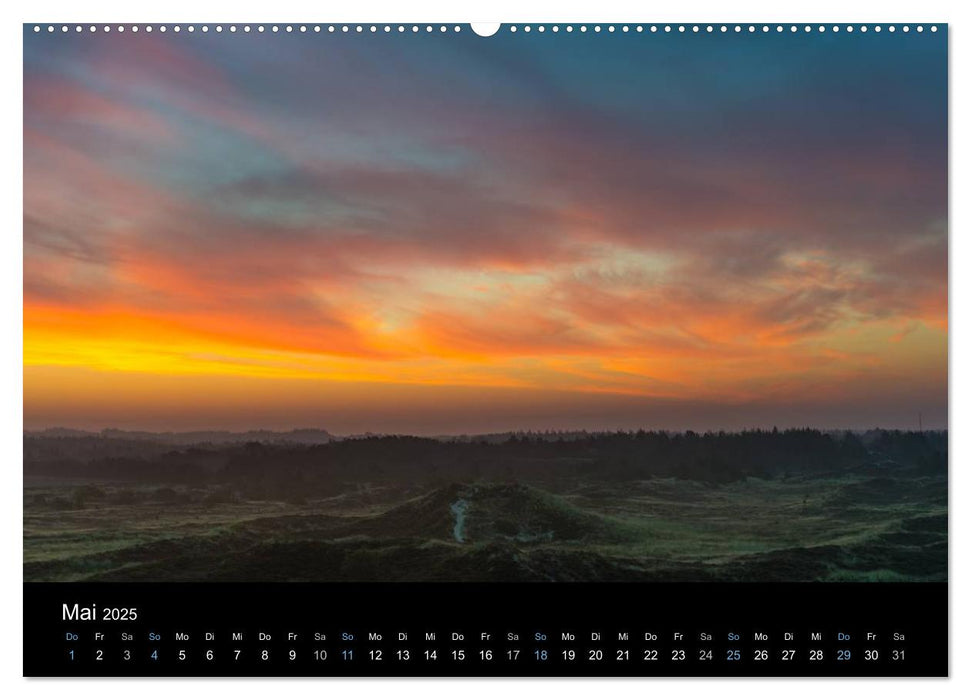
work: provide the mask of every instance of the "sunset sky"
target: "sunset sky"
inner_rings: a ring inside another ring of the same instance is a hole
[[[224,429],[319,427],[336,432],[457,433],[515,429],[738,428],[755,426],[892,427],[947,425],[947,33],[762,34],[508,33],[482,39],[471,33],[308,34],[36,33],[24,34],[24,427]]]

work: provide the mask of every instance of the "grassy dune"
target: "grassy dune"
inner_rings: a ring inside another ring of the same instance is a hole
[[[884,475],[868,471],[790,478],[746,478],[719,485],[671,478],[619,482],[574,480],[525,484],[487,481],[458,483],[435,488],[421,485],[382,486],[354,485],[336,495],[299,502],[243,499],[227,485],[195,487],[97,482],[29,482],[24,493],[24,580],[664,580],[685,581],[702,580],[946,580],[947,542],[947,477],[910,470]],[[455,539],[455,512],[450,506],[464,499],[465,522],[462,543]]]

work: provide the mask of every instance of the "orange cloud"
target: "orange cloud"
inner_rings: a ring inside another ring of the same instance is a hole
[[[774,106],[760,111],[733,101],[743,86],[707,85],[724,110],[683,109],[696,96],[643,89],[650,102],[601,92],[590,82],[581,101],[545,62],[459,50],[451,58],[475,63],[470,73],[508,86],[507,91],[467,90],[444,57],[445,44],[398,55],[389,43],[364,56],[354,46],[328,47],[327,61],[307,61],[308,37],[287,37],[270,52],[249,51],[247,42],[271,37],[126,35],[88,42],[84,51],[36,45],[25,76],[24,317],[25,409],[35,420],[56,414],[59,385],[81,411],[86,397],[113,417],[126,405],[149,415],[154,395],[177,407],[179,395],[224,413],[247,396],[232,383],[258,388],[259,402],[309,411],[320,392],[377,412],[382,401],[440,397],[442,416],[489,393],[511,409],[534,403],[544,409],[626,406],[632,422],[647,401],[720,406],[842,402],[874,408],[892,384],[910,397],[945,399],[947,332],[946,148],[923,131],[941,115],[880,107],[877,120],[843,112],[846,96],[812,100],[767,76],[764,95],[746,82],[746,100]],[[897,91],[883,90],[875,99],[897,100]]]

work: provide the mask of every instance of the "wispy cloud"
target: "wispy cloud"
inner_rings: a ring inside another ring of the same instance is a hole
[[[565,38],[394,37],[366,44],[337,37],[39,36],[25,35],[25,365],[124,374],[118,382],[145,382],[144,376],[248,376],[359,386],[362,398],[378,385],[503,387],[522,392],[564,392],[568,403],[604,394],[700,404],[875,402],[890,381],[909,399],[935,387],[938,412],[946,403],[947,283],[946,41],[933,37],[768,38],[762,43],[718,37],[704,49],[668,38]],[[24,403],[47,401],[28,374]]]

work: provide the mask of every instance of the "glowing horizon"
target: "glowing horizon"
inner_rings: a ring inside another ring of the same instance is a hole
[[[167,430],[320,427],[336,433],[403,432],[431,434],[553,428],[914,427],[919,412],[927,429],[947,426],[947,142],[946,36],[709,36],[702,52],[685,37],[460,35],[397,37],[114,35],[42,36],[25,29],[24,200],[24,426]]]

